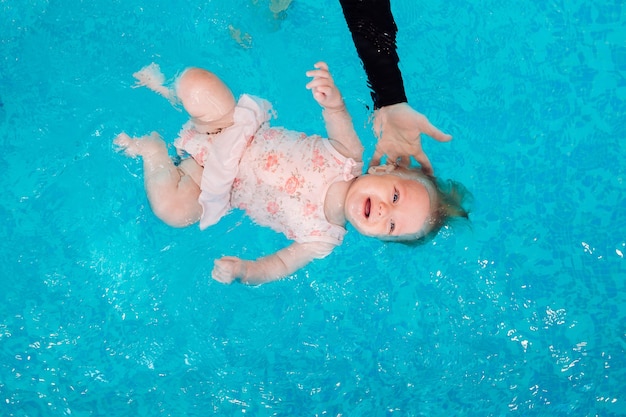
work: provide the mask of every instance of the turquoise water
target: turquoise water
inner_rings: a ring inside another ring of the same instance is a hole
[[[237,212],[209,231],[169,229],[152,215],[144,194],[140,163],[115,153],[110,141],[122,130],[139,135],[155,130],[172,139],[186,117],[151,92],[133,88],[132,72],[154,61],[172,76],[189,64],[210,68],[224,78],[238,95],[246,91],[272,100],[282,125],[311,133],[324,132],[319,107],[304,88],[306,71],[317,60],[328,61],[370,155],[375,141],[367,125],[370,101],[363,72],[336,0],[296,1],[276,19],[264,1],[165,2],[30,1],[0,0],[0,124],[1,152],[0,245],[2,288],[0,302],[0,416],[204,416],[208,415],[407,416],[626,416],[626,141],[626,7],[619,2],[507,2],[491,0],[482,3],[393,1],[399,32],[398,43],[410,102],[456,138],[448,144],[424,143],[440,177],[461,180],[474,195],[471,227],[447,228],[429,244],[416,248],[385,244],[349,233],[342,248],[285,280],[260,287],[224,286],[209,279],[213,259],[226,254],[252,258],[284,246],[285,238],[254,226]],[[231,34],[240,29],[239,43]]]

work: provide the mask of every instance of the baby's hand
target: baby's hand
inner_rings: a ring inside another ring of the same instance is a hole
[[[246,269],[246,261],[243,260],[236,257],[222,257],[221,259],[215,260],[212,274],[212,278],[225,284],[230,284],[236,279],[245,277]]]
[[[327,109],[339,109],[343,107],[344,103],[340,92],[335,85],[332,77],[328,69],[328,65],[323,62],[319,62],[314,65],[316,70],[307,71],[306,75],[314,78],[306,86],[306,88],[312,90],[313,97],[321,106]]]

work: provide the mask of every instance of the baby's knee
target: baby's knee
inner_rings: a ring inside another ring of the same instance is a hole
[[[215,74],[200,68],[188,68],[178,79],[176,86],[176,94],[191,117],[199,119],[205,122],[211,122],[225,117],[231,114],[234,110],[236,102],[232,92]]]

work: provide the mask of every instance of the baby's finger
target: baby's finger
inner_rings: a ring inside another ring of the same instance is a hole
[[[307,89],[312,89],[318,87],[329,87],[334,86],[334,85],[331,80],[320,78],[315,78],[305,85]]]
[[[312,90],[316,93],[314,94],[322,94],[325,96],[327,96],[331,94],[333,90],[331,87],[327,86],[320,86],[316,87]]]
[[[328,66],[323,63],[319,63],[313,66],[317,69],[311,70],[310,70],[306,72],[307,76],[330,76],[330,72],[328,70]]]
[[[226,272],[221,268],[217,266],[213,269],[212,274],[212,278],[217,281],[226,284],[230,284],[232,281],[229,274]]]
[[[321,68],[317,68],[315,69],[311,69],[306,71],[306,74],[309,76],[315,76],[316,74],[323,75],[330,75],[330,73],[327,69]]]
[[[213,278],[219,281],[224,277],[225,271],[225,267],[227,263],[220,259],[214,261],[214,267],[212,271],[212,274]]]
[[[322,61],[320,61],[316,63],[315,62],[314,67],[317,68],[323,69],[327,71],[328,69],[329,68],[327,63]]]
[[[317,81],[323,81],[327,83],[335,83],[329,73],[322,73],[311,71],[312,72],[307,72],[307,74],[306,75],[314,79],[308,82]]]

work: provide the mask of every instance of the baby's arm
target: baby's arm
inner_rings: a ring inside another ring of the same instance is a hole
[[[358,161],[362,160],[363,147],[354,129],[353,124],[340,92],[336,86],[325,62],[319,62],[314,65],[317,69],[306,72],[307,76],[314,78],[305,87],[312,90],[313,97],[323,108],[323,114],[329,138],[334,147],[343,155],[347,157],[351,157]]]
[[[329,254],[335,246],[321,242],[312,242],[310,243],[295,243],[271,255],[252,261],[248,261],[235,257],[224,257],[216,261],[212,273],[213,279],[223,283],[229,284],[238,279],[245,284],[260,284],[277,280],[292,274],[315,259],[321,258]]]

